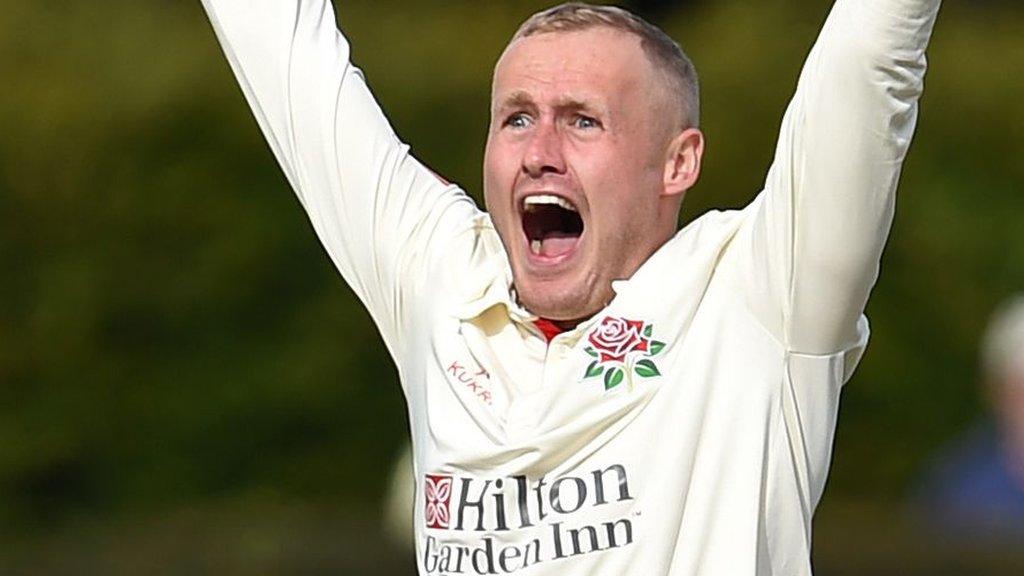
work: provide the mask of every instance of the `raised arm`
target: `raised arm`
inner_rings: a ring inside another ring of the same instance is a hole
[[[892,221],[895,195],[901,167],[914,131],[926,65],[925,51],[941,0],[837,0],[800,76],[798,88],[784,118],[776,154],[763,193],[752,208],[757,211],[751,239],[751,279],[767,289],[752,288],[755,312],[791,351],[808,354],[828,354],[848,349],[863,339],[857,324],[878,273],[880,257]]]
[[[390,348],[401,337],[402,307],[408,305],[410,281],[431,258],[425,256],[457,222],[468,224],[477,209],[463,193],[443,182],[412,158],[395,134],[370,93],[360,71],[349,62],[349,44],[337,28],[333,10],[328,0],[202,0],[229,62],[269,144],[310,219],[317,234],[339,271],[370,311]]]

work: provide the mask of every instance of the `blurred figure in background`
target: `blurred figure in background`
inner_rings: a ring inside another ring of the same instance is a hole
[[[945,533],[961,537],[984,539],[1024,539],[1024,294],[1020,294],[1002,306],[994,315],[983,341],[982,350],[983,374],[986,396],[994,419],[974,428],[941,451],[926,476],[918,500],[919,512],[929,525]]]

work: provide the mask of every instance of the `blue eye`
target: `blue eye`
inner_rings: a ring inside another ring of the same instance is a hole
[[[505,122],[505,125],[514,128],[526,128],[530,123],[530,119],[525,113],[515,113],[508,117]]]
[[[594,128],[598,128],[602,125],[594,118],[587,116],[579,115],[574,120],[574,124],[577,128],[586,129]]]

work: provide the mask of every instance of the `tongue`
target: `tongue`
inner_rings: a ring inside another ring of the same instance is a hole
[[[547,257],[556,257],[570,252],[576,244],[578,240],[578,236],[571,236],[567,237],[549,237],[542,240],[540,254]]]

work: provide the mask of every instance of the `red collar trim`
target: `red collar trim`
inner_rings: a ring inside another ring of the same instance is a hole
[[[549,319],[543,318],[538,318],[534,323],[537,328],[542,332],[545,337],[547,342],[550,343],[553,339],[555,337],[565,331]]]

